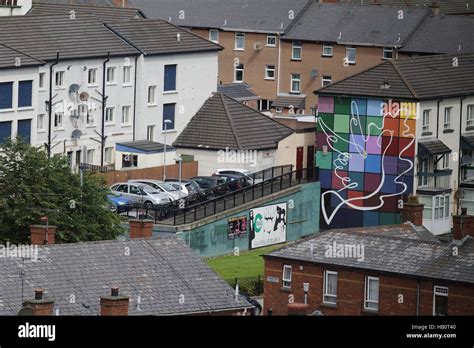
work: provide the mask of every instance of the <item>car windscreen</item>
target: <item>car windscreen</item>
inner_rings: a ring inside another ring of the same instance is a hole
[[[169,191],[177,191],[178,189],[178,187],[173,187],[175,186],[168,183],[161,183],[160,185],[164,190]]]

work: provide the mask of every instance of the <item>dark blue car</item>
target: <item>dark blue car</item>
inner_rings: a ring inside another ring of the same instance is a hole
[[[112,193],[107,196],[108,200],[108,206],[111,210],[111,211],[115,212],[119,214],[127,212],[131,209],[133,205],[132,201],[118,194]]]

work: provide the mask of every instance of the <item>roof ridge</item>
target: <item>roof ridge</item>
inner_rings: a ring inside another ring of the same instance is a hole
[[[404,75],[395,63],[398,62],[395,60],[391,60],[388,62],[390,62],[392,66],[400,77],[402,81],[408,89],[415,99],[419,99],[417,94],[416,92]]]
[[[35,57],[20,50],[14,48],[6,44],[0,42],[0,45],[5,47],[6,48],[21,54],[30,58],[37,61],[38,62],[43,64],[47,64],[47,62]]]
[[[425,23],[426,19],[430,17],[430,14],[433,12],[428,8],[426,8],[426,13],[414,27],[412,31],[407,35],[405,39],[399,47],[403,47],[413,36],[424,23]]]
[[[225,97],[230,98],[221,93],[217,92],[217,93],[220,98],[225,111],[225,113],[229,121],[230,126],[236,143],[239,150],[243,150],[241,146],[240,142],[238,138],[236,129],[231,115],[228,108],[227,103],[225,100]]]
[[[114,34],[120,39],[133,48],[145,56],[147,56],[147,52],[146,52],[135,44],[131,42],[131,41],[118,31],[115,29],[111,27],[112,26],[104,21],[102,23],[105,28],[106,28]]]
[[[310,7],[315,3],[317,3],[313,0],[308,0],[307,2],[299,12],[296,16],[283,30],[283,38],[286,32],[291,30],[299,19],[305,14],[309,7]]]

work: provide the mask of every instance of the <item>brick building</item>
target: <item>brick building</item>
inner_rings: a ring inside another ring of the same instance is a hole
[[[441,243],[422,228],[407,224],[389,226],[333,230],[265,255],[264,314],[270,310],[273,315],[286,315],[295,311],[306,314],[339,315],[469,315],[474,312],[474,272],[472,265],[474,258],[474,240],[469,236],[460,241],[454,241],[449,244]]]

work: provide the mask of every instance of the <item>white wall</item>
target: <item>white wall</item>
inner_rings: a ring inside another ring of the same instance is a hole
[[[154,141],[164,143],[163,120],[163,104],[176,103],[175,129],[167,132],[167,142],[170,146],[196,113],[217,88],[218,62],[218,53],[214,52],[202,53],[139,57],[138,67],[137,115],[136,134],[136,140],[145,140],[147,136],[147,126],[155,124]],[[164,66],[169,64],[177,64],[176,93],[170,93],[164,92]],[[156,84],[156,105],[148,105],[148,87]]]
[[[0,7],[0,16],[24,15],[31,9],[32,5],[32,0],[17,0],[17,7]]]
[[[127,152],[115,151],[115,169],[118,170],[142,169],[145,168],[159,167],[163,166],[164,162],[164,153],[146,154],[135,154]],[[122,168],[122,161],[123,155],[128,155],[130,154],[138,156],[138,168]],[[176,163],[175,159],[177,156],[176,151],[167,151],[166,158],[166,165],[172,165]]]

